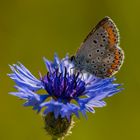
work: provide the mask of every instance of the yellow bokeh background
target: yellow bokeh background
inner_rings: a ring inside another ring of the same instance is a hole
[[[0,3],[0,76],[0,140],[49,140],[50,138],[43,129],[43,121],[40,115],[38,115],[30,108],[26,108],[22,107],[23,101],[15,97],[9,95],[8,92],[16,90],[13,87],[14,83],[6,74],[11,72],[8,65],[21,61],[37,78],[39,70],[43,74],[45,74],[46,70],[42,59],[45,55],[48,59],[52,59],[55,52],[57,52],[60,57],[64,57],[67,52],[70,54],[74,54],[78,47],[89,32],[97,23],[100,20],[105,16],[110,16],[116,23],[120,31],[121,46],[125,52],[125,61],[123,66],[119,73],[116,75],[118,83],[124,83],[125,90],[118,94],[110,98],[106,99],[107,105],[106,107],[97,109],[95,114],[88,113],[88,120],[81,117],[81,120],[75,119],[76,125],[73,130],[73,134],[65,139],[68,140],[115,140],[140,140],[140,104],[139,106],[140,93],[139,89],[140,85],[140,78],[139,74],[140,70],[140,6],[140,0],[70,0],[10,0],[1,0]]]

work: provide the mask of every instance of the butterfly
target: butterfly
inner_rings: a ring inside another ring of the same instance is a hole
[[[70,61],[73,62],[75,69],[80,71],[84,71],[94,75],[102,78],[109,77],[113,76],[116,72],[118,72],[123,63],[124,59],[124,53],[122,49],[119,46],[120,39],[119,38],[119,32],[115,24],[111,18],[109,17],[105,17],[95,26],[85,39],[81,45],[81,46],[77,51],[75,55],[70,58]]]

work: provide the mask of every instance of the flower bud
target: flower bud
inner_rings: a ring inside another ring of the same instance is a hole
[[[60,139],[58,138],[62,139],[66,136],[70,134],[71,132],[71,128],[75,125],[73,125],[74,123],[71,115],[70,119],[69,121],[66,117],[62,118],[60,115],[56,118],[55,119],[54,113],[50,112],[52,113],[48,113],[45,117],[44,115],[45,127],[46,132],[50,135],[55,139]]]

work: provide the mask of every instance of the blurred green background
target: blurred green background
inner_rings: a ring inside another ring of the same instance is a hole
[[[61,58],[64,57],[67,52],[74,54],[78,47],[89,32],[97,23],[100,20],[105,16],[110,16],[115,22],[120,30],[121,38],[121,46],[125,52],[125,62],[120,72],[116,75],[118,83],[124,83],[125,90],[118,94],[110,98],[106,99],[107,103],[107,107],[96,109],[96,114],[88,114],[88,120],[82,118],[79,120],[76,119],[76,125],[73,130],[73,134],[65,139],[68,140],[86,140],[84,139],[93,140],[140,140],[140,104],[139,106],[140,93],[139,89],[140,85],[140,78],[139,74],[140,70],[140,49],[139,45],[140,37],[140,0],[107,0],[103,1],[99,0],[52,0],[10,0],[0,0],[0,64],[0,140],[49,140],[50,138],[43,129],[44,124],[40,115],[36,115],[36,113],[29,108],[24,108],[22,105],[23,101],[19,100],[15,97],[8,95],[8,92],[15,91],[13,87],[14,82],[8,78],[6,74],[11,72],[7,64],[12,64],[18,61],[22,62],[26,67],[30,69],[33,74],[38,77],[38,70],[45,74],[46,70],[42,59],[43,55],[52,60],[55,51],[57,52]]]

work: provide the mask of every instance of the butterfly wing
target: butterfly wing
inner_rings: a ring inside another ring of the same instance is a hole
[[[100,77],[107,77],[111,76],[117,72],[120,68],[123,62],[124,56],[122,49],[119,46],[119,33],[117,28],[115,24],[109,17],[106,17],[100,21],[96,26],[88,35],[81,45],[81,46],[78,50],[75,57],[76,61],[76,64],[78,68],[84,70],[88,72],[96,75]]]

